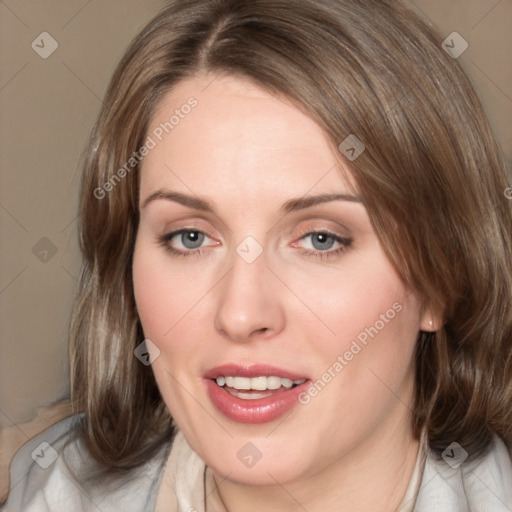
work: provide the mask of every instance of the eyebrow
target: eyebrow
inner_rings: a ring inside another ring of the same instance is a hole
[[[166,200],[175,202],[194,209],[213,213],[215,210],[213,205],[208,201],[181,193],[172,191],[158,190],[147,197],[143,203],[141,209],[143,209],[150,203],[156,200]]]
[[[166,200],[176,202],[185,206],[198,210],[211,213],[215,213],[215,208],[212,203],[200,198],[191,196],[181,193],[172,191],[158,190],[147,197],[143,203],[141,209],[143,209],[150,203],[156,200]],[[311,207],[323,203],[341,200],[350,202],[361,203],[361,199],[357,196],[346,194],[321,194],[319,195],[297,198],[286,201],[280,208],[280,213],[288,213]]]
[[[319,195],[303,197],[290,200],[284,203],[280,210],[283,213],[288,213],[307,208],[323,203],[341,200],[351,202],[361,203],[361,199],[357,196],[346,194],[321,194]]]

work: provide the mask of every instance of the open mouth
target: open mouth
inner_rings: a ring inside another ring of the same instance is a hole
[[[215,408],[225,416],[234,421],[241,423],[261,424],[275,420],[284,415],[299,403],[298,397],[311,383],[310,377],[305,374],[266,364],[248,364],[233,363],[218,366],[207,371],[203,376],[207,394]]]
[[[269,397],[292,389],[304,383],[306,379],[293,380],[276,376],[263,376],[251,377],[229,376],[218,376],[214,381],[220,387],[232,396],[246,400],[254,400]]]

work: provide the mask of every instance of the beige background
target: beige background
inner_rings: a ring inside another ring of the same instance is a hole
[[[79,268],[75,221],[79,178],[76,168],[78,159],[98,111],[112,70],[132,38],[163,4],[164,0],[45,0],[0,0],[1,69],[0,73],[1,151],[2,183],[0,201],[0,222],[3,248],[0,281],[1,332],[0,359],[0,427],[24,440],[34,431],[25,424],[36,416],[36,408],[66,396],[68,392],[66,334],[70,310]],[[502,146],[512,161],[512,42],[509,35],[512,24],[512,0],[414,0],[414,7],[439,25],[443,39],[455,30],[468,42],[469,48],[459,59],[467,70],[480,94]],[[43,32],[47,32],[58,42],[58,49],[46,59],[41,58],[30,44]],[[16,442],[4,435],[4,453],[8,438],[11,449]]]

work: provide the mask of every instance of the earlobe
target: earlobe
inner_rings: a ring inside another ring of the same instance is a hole
[[[435,332],[441,328],[443,324],[442,320],[441,315],[435,313],[428,307],[422,315],[420,323],[420,330],[426,332]]]

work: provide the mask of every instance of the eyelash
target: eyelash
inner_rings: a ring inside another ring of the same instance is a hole
[[[204,252],[202,248],[196,249],[192,249],[185,251],[177,249],[169,245],[169,241],[176,236],[185,233],[198,233],[207,236],[204,232],[198,229],[181,229],[164,235],[160,236],[158,240],[159,244],[164,247],[164,249],[170,253],[174,256],[189,257],[198,257],[202,256]]]
[[[345,238],[325,230],[320,230],[316,231],[309,231],[301,236],[298,240],[302,240],[307,237],[316,234],[326,235],[341,245],[337,249],[324,251],[299,248],[297,252],[308,257],[318,259],[322,261],[340,254],[348,248],[352,243],[352,239]],[[189,257],[201,257],[204,253],[203,248],[195,249],[190,249],[185,251],[177,249],[169,245],[169,241],[176,236],[185,233],[198,233],[207,236],[209,235],[198,229],[181,229],[158,237],[158,243],[167,251],[174,256]]]
[[[352,243],[352,239],[343,237],[325,230],[315,230],[306,232],[298,240],[302,240],[312,235],[318,234],[325,235],[331,238],[340,245],[338,248],[333,250],[326,250],[324,251],[298,248],[299,253],[308,257],[323,261],[338,256],[348,248]]]

